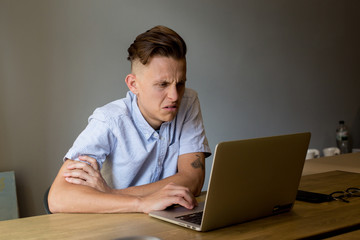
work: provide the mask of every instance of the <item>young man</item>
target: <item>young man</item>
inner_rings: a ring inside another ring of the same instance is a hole
[[[174,204],[179,204],[190,209],[197,204],[194,197],[200,193],[203,185],[205,173],[205,158],[211,154],[205,134],[198,97],[195,91],[185,88],[186,76],[186,45],[183,39],[174,31],[164,26],[157,26],[138,36],[128,50],[131,67],[131,74],[127,75],[125,81],[130,91],[125,98],[115,101],[95,110],[89,121],[88,125],[75,141],[73,146],[65,156],[65,160],[50,190],[48,200],[50,209],[53,213],[60,212],[78,212],[99,213],[122,212],[143,212],[147,213],[153,210],[161,210]],[[107,184],[100,172],[105,161],[110,166],[112,187]]]

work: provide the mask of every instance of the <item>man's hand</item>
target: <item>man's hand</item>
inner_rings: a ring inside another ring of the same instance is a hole
[[[107,185],[100,172],[96,159],[92,158],[88,156],[80,156],[79,159],[86,162],[75,161],[67,166],[67,170],[64,174],[65,180],[70,183],[75,184],[88,186],[96,189],[102,192],[109,193],[113,190]]]
[[[139,209],[140,212],[148,213],[152,211],[159,210],[163,210],[166,208],[175,204],[178,204],[186,208],[191,209],[197,206],[197,202],[194,196],[188,188],[174,184],[175,183],[170,183],[158,191],[146,196],[142,197]]]

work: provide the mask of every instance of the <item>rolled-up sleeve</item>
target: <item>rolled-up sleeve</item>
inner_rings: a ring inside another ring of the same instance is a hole
[[[186,105],[188,105],[183,107],[189,108],[185,112],[184,118],[184,122],[182,128],[180,139],[180,148],[179,153],[180,155],[193,152],[204,152],[206,157],[211,156],[211,151],[209,147],[205,132],[201,111],[200,104],[199,100],[195,91],[193,91],[192,94],[193,96],[188,99],[192,101],[186,101]]]
[[[109,127],[107,123],[102,120],[101,116],[96,113],[89,118],[89,122],[87,126],[76,139],[73,145],[67,153],[64,159],[79,160],[79,156],[84,155],[95,158],[101,168],[107,156],[111,153],[111,149],[114,144],[115,138]]]

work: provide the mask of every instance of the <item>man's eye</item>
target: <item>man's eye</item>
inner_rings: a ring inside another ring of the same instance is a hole
[[[168,83],[167,82],[162,82],[164,83],[160,83],[161,88],[162,87],[164,87],[168,86]]]

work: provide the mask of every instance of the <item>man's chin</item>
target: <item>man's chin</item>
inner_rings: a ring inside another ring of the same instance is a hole
[[[169,115],[165,117],[162,119],[164,123],[165,122],[169,122],[173,120],[174,120],[174,119],[176,116],[176,114],[172,115]]]

